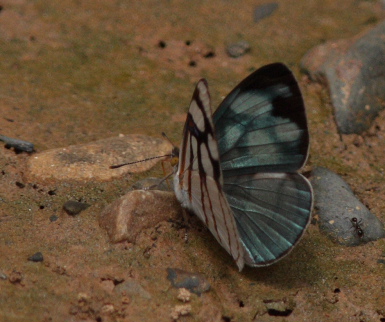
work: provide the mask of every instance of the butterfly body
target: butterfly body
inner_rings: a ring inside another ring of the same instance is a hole
[[[305,110],[298,84],[290,71],[283,64],[277,63],[260,68],[243,81],[225,98],[212,117],[208,88],[205,80],[199,81],[193,95],[184,129],[178,164],[175,169],[174,186],[177,198],[183,206],[196,214],[206,225],[218,241],[232,255],[241,271],[245,264],[252,266],[263,266],[270,265],[286,255],[300,239],[309,223],[312,206],[312,189],[307,179],[297,172],[306,161],[308,150],[309,140]]]

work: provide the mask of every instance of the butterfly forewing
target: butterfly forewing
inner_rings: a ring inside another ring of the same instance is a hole
[[[235,259],[240,270],[244,267],[244,250],[241,244],[235,220],[231,210],[222,189],[222,175],[220,167],[218,147],[215,138],[214,128],[211,116],[210,100],[206,80],[200,80],[197,85],[191,102],[184,129],[183,135],[183,139],[180,150],[179,163],[174,179],[174,185],[177,198],[185,208],[192,210],[206,225],[218,241]]]
[[[297,83],[291,72],[282,64],[277,63],[265,66],[253,73],[239,84],[223,101],[213,116],[220,153],[221,168],[225,177],[235,175],[260,172],[292,172],[300,169],[306,160],[309,143],[306,116],[301,93]]]
[[[239,234],[246,251],[245,260],[249,266],[265,266],[273,263],[288,254],[303,234],[310,220],[313,198],[310,183],[301,175],[297,173],[307,159],[309,140],[305,109],[299,87],[293,75],[287,67],[278,63],[265,66],[253,73],[238,85],[225,99],[214,114],[213,119],[215,124],[224,183],[223,189],[236,219]]]

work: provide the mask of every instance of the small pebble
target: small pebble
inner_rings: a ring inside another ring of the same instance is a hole
[[[265,300],[263,301],[266,307],[267,311],[270,316],[289,316],[293,311],[296,305],[295,302],[289,299],[283,298],[285,299],[275,300]]]
[[[178,288],[184,288],[196,294],[200,295],[201,293],[209,291],[210,287],[210,283],[207,280],[202,274],[196,273],[192,273],[184,271],[180,269],[175,268],[167,268],[167,272],[168,274],[167,278],[171,283],[173,287]]]
[[[192,308],[190,304],[185,304],[183,305],[176,305],[172,310],[170,315],[173,320],[176,320],[180,318],[178,317],[185,316],[191,313]]]
[[[49,222],[53,222],[57,221],[59,217],[56,215],[52,215],[52,217],[51,215],[49,219],[51,221]]]
[[[0,279],[3,280],[7,280],[8,278],[8,276],[4,273],[0,271]]]
[[[226,47],[226,51],[229,57],[237,58],[240,57],[244,55],[248,52],[250,51],[250,45],[247,41],[243,40],[229,45]]]
[[[23,278],[22,273],[14,270],[10,275],[9,277],[9,281],[13,284],[16,284],[21,283]]]
[[[37,262],[42,262],[44,260],[43,255],[41,252],[38,252],[34,254],[28,258],[28,261]]]
[[[15,183],[17,187],[21,188],[21,189],[25,187],[25,184],[24,184],[20,182],[17,182]]]
[[[111,304],[107,304],[103,306],[102,306],[101,310],[101,314],[105,314],[107,315],[112,314],[115,310],[114,306]]]
[[[179,290],[178,297],[177,295],[178,300],[182,301],[183,302],[188,302],[190,301],[191,295],[190,291],[184,288],[180,288]]]
[[[63,208],[69,215],[74,216],[78,215],[81,212],[91,206],[89,204],[75,201],[67,201],[63,206]]]
[[[254,10],[254,22],[258,22],[263,19],[269,16],[277,9],[278,9],[279,4],[275,2],[271,2],[273,3],[268,3],[261,5],[257,6]]]

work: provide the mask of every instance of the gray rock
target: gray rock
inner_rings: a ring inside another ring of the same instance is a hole
[[[18,139],[11,138],[3,135],[0,135],[0,141],[2,141],[5,143],[5,147],[11,149],[9,148],[13,148],[16,153],[27,152],[27,153],[31,153],[35,152],[34,148],[34,144],[29,142]]]
[[[135,242],[137,235],[144,229],[154,227],[160,222],[171,218],[175,219],[179,217],[181,213],[181,207],[173,192],[168,192],[156,190],[135,190],[128,193],[112,203],[103,210],[99,219],[99,225],[107,231],[110,241],[114,243],[124,241]]]
[[[124,296],[130,296],[132,297],[139,296],[145,299],[151,299],[151,294],[143,288],[140,284],[140,283],[135,280],[131,279],[119,284],[114,288],[114,292]]]
[[[379,221],[377,217],[373,214],[355,197],[353,192],[346,182],[336,174],[326,168],[318,167],[313,170],[311,180],[314,189],[315,201],[315,208],[319,216],[319,226],[320,230],[326,233],[333,241],[346,246],[355,246],[385,237],[385,232],[383,224]]]
[[[310,75],[311,79],[325,83],[329,89],[339,132],[343,134],[361,133],[369,128],[380,111],[384,109],[385,93],[385,40],[385,21],[370,31],[348,39],[327,42],[312,49],[304,56],[301,62],[301,69]]]
[[[180,269],[174,268],[167,268],[167,272],[168,274],[167,278],[171,283],[173,287],[178,288],[184,288],[196,294],[200,295],[201,293],[209,291],[210,287],[210,283],[207,280],[202,274],[198,273],[192,273],[184,271]]]

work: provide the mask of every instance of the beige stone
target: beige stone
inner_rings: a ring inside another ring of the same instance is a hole
[[[134,190],[123,196],[105,208],[100,215],[99,222],[100,226],[107,231],[110,241],[114,243],[124,241],[135,242],[136,236],[144,229],[154,227],[158,223],[166,220],[170,218],[178,218],[181,212],[181,207],[176,198],[174,193],[170,192],[155,190]]]
[[[49,150],[33,155],[28,162],[28,170],[27,177],[35,181],[60,180],[65,180],[88,181],[86,180],[107,181],[131,173],[137,173],[146,171],[155,165],[160,159],[154,159],[115,169],[110,169],[110,166],[123,163],[146,159],[151,157],[164,155],[170,153],[172,149],[170,143],[162,139],[141,135],[126,135],[128,136],[115,137],[84,144]]]

